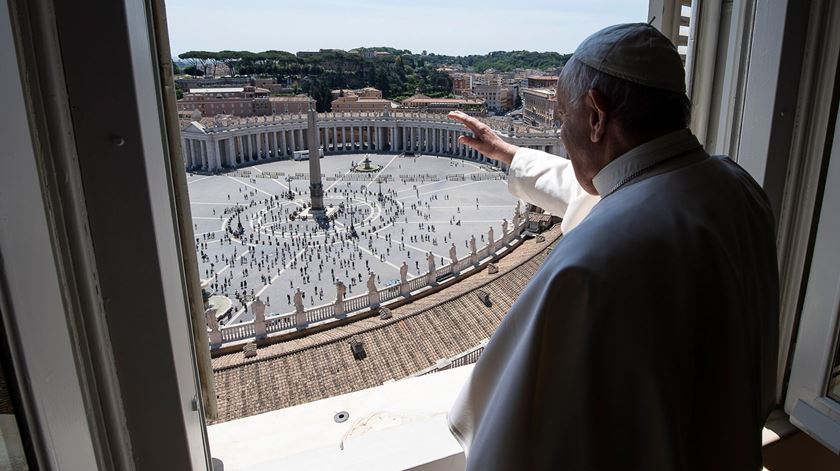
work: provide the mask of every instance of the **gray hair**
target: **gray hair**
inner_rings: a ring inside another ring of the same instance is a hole
[[[608,75],[592,68],[581,62],[575,60],[573,56],[562,69],[558,81],[558,94],[561,88],[565,91],[569,103],[572,107],[591,89],[597,90],[605,97],[610,118],[619,121],[626,132],[653,130],[669,131],[688,127],[690,116],[690,102],[685,93],[679,93],[653,88]]]

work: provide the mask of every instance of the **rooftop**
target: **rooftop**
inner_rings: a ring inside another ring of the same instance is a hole
[[[485,103],[485,99],[457,98],[433,98],[423,95],[416,95],[402,101],[404,103],[423,103],[427,104],[432,103],[440,103],[463,104],[481,104]]]
[[[543,234],[547,241],[540,243],[533,239],[527,241],[509,255],[498,261],[498,274],[480,272],[451,287],[392,310],[392,318],[386,321],[373,317],[291,341],[275,344],[259,349],[257,357],[246,359],[241,352],[212,359],[217,392],[220,422],[288,407],[380,385],[388,380],[404,378],[434,364],[441,358],[449,358],[476,346],[484,339],[490,337],[509,308],[548,255],[547,248],[560,238],[559,225]],[[357,336],[364,344],[367,356],[364,360],[355,360],[347,343],[352,336]],[[479,289],[489,292],[492,307],[485,306],[475,293]]]
[[[307,102],[310,98],[306,95],[298,95],[294,96],[273,96],[269,97],[269,101],[284,102],[282,101],[293,102]]]
[[[190,88],[189,93],[201,94],[202,93],[240,93],[244,91],[244,87],[219,87],[215,88]]]

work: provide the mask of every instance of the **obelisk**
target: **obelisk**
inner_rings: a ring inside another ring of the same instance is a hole
[[[321,181],[319,137],[316,122],[316,116],[315,101],[310,97],[308,103],[308,127],[307,132],[309,156],[310,190],[310,196],[311,204],[310,213],[323,213],[324,209],[323,194],[323,186]]]

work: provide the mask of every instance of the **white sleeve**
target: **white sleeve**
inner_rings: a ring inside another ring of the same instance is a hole
[[[529,203],[536,205],[553,214],[563,217],[572,202],[583,197],[589,196],[577,182],[570,160],[534,149],[520,148],[515,154],[510,166],[508,178],[508,189],[515,196]]]

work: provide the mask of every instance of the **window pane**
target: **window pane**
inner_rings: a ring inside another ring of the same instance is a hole
[[[829,378],[827,395],[836,401],[840,402],[840,344],[837,345],[831,369]]]
[[[20,430],[17,422],[18,418],[11,397],[11,375],[7,376],[5,364],[0,360],[0,470],[30,470],[25,455]],[[5,333],[0,325],[0,337],[5,343]]]

